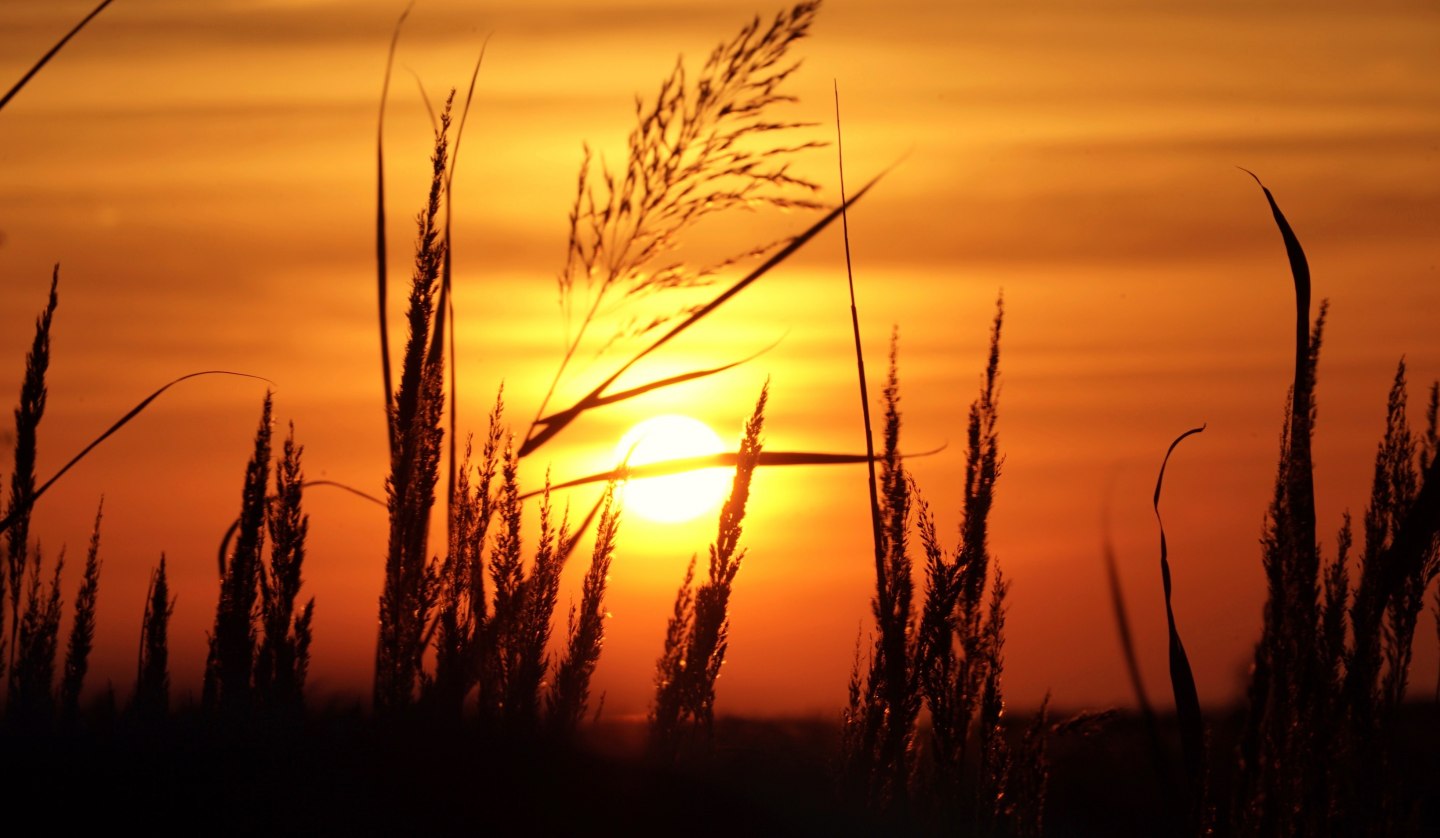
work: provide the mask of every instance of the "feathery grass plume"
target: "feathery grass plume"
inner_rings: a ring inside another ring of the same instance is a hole
[[[449,546],[441,567],[434,625],[435,668],[433,676],[425,677],[423,683],[424,696],[440,713],[458,720],[464,698],[470,687],[475,670],[469,657],[477,623],[468,599],[471,590],[470,575],[477,563],[473,557],[483,549],[483,540],[476,540],[481,501],[469,483],[473,440],[467,439],[464,457],[456,477],[452,502],[449,507],[447,531]]]
[[[281,712],[296,712],[302,707],[314,605],[313,597],[297,613],[296,601],[302,582],[302,571],[309,520],[302,507],[304,478],[302,466],[303,447],[296,444],[292,422],[275,473],[275,493],[267,505],[267,526],[271,542],[269,570],[259,567],[263,634],[255,664],[255,685],[258,700],[270,709]]]
[[[661,656],[657,659],[655,680],[656,697],[649,714],[652,744],[658,746],[678,741],[684,706],[687,643],[694,617],[694,575],[697,556],[692,554],[683,580],[677,591],[671,615],[668,621]]]
[[[523,602],[524,573],[521,536],[523,507],[520,498],[518,478],[518,459],[515,454],[513,437],[507,437],[500,463],[500,483],[494,503],[496,531],[492,540],[489,565],[493,602],[486,633],[479,684],[479,703],[482,721],[497,724],[505,710],[505,701],[513,670],[514,657],[508,652],[518,643],[518,628]]]
[[[720,512],[717,538],[709,549],[708,580],[692,590],[694,562],[693,558],[677,597],[657,673],[657,695],[650,714],[652,746],[661,757],[672,760],[687,738],[705,749],[713,742],[715,686],[728,649],[729,603],[735,577],[746,552],[738,546],[753,474],[758,464],[769,383],[764,384],[741,440],[731,491]]]
[[[1169,671],[1182,746],[1182,753],[1187,779],[1189,822],[1192,831],[1199,832],[1201,814],[1205,799],[1204,778],[1204,729],[1194,677],[1176,623],[1172,602],[1172,579],[1168,556],[1168,547],[1159,507],[1164,475],[1170,457],[1181,442],[1191,435],[1205,431],[1202,426],[1185,431],[1173,441],[1167,451],[1158,474],[1153,499],[1153,506],[1160,535],[1160,564],[1168,630]]]
[[[872,802],[903,811],[907,803],[914,727],[921,703],[911,658],[911,645],[915,619],[913,604],[913,562],[907,545],[912,503],[911,484],[904,470],[899,450],[901,418],[898,406],[900,398],[898,375],[898,328],[892,332],[890,359],[886,385],[882,392],[885,411],[879,490],[883,543],[883,574],[878,576],[872,607],[879,636],[874,650],[867,688],[872,698],[870,722],[875,759],[871,774],[878,785],[872,788]]]
[[[1413,637],[1425,592],[1440,569],[1440,551],[1433,540],[1421,550],[1412,568],[1402,571],[1386,605],[1385,649],[1386,671],[1381,700],[1392,714],[1403,703],[1412,652]],[[1390,511],[1376,515],[1376,524],[1384,527],[1386,550],[1394,547],[1406,515],[1415,507],[1419,489],[1420,473],[1415,464],[1418,447],[1405,422],[1406,397],[1403,360],[1401,360],[1392,391],[1386,432],[1376,462],[1377,493],[1388,496]],[[1371,512],[1379,505],[1379,498],[1373,498],[1366,516],[1367,554],[1370,549]],[[1433,459],[1434,432],[1432,415],[1432,424],[1422,445],[1431,446],[1429,459]],[[1388,488],[1381,493],[1378,486],[1382,464]],[[1383,567],[1384,560],[1377,558],[1374,563]]]
[[[98,508],[87,553],[82,582],[75,601],[74,616],[69,636],[61,689],[61,717],[68,725],[76,720],[80,695],[88,668],[88,660],[93,644],[100,569],[101,564],[98,557],[103,500]]]
[[[800,234],[699,267],[665,259],[684,231],[716,213],[745,207],[817,208],[821,205],[803,196],[819,187],[789,173],[790,158],[799,151],[823,145],[812,141],[786,145],[771,135],[808,124],[769,120],[767,109],[794,99],[779,90],[798,65],[785,63],[790,45],[806,34],[820,5],[817,0],[798,4],[765,28],[755,19],[734,40],[715,49],[692,88],[680,63],[662,85],[652,106],[637,101],[638,125],[631,135],[626,171],[618,177],[607,169],[592,179],[588,149],[578,178],[565,265],[559,276],[560,297],[567,324],[567,349],[519,449],[526,457],[588,410],[724,370],[731,365],[663,379],[617,394],[605,393],[630,367],[706,316],[800,249],[842,213],[838,207]],[[753,260],[762,261],[741,279],[704,304],[679,307],[653,316],[633,316],[601,345],[600,354],[619,340],[669,329],[568,408],[546,415],[545,411],[597,317],[663,292],[708,285],[730,266]],[[570,326],[582,277],[589,296],[572,337]],[[845,204],[854,203],[879,179],[875,178]],[[593,180],[603,181],[604,197],[600,198]]]
[[[1342,744],[1350,778],[1340,775],[1336,790],[1345,824],[1356,827],[1377,821],[1386,822],[1398,815],[1388,756],[1396,713],[1404,700],[1414,632],[1426,590],[1440,569],[1440,548],[1435,539],[1435,522],[1427,522],[1429,535],[1406,543],[1408,527],[1413,532],[1416,517],[1435,516],[1433,507],[1427,514],[1419,496],[1434,477],[1433,425],[1418,444],[1406,421],[1407,400],[1404,361],[1400,361],[1387,401],[1385,430],[1377,450],[1370,500],[1364,515],[1365,544],[1360,563],[1360,572],[1349,613],[1352,647],[1346,659],[1340,704],[1347,717]],[[1422,485],[1418,458],[1427,476]]]
[[[1428,474],[1432,466],[1440,457],[1440,380],[1431,384],[1426,410],[1426,430],[1421,442],[1419,457],[1421,474]],[[1435,589],[1432,611],[1437,631],[1437,638],[1440,638],[1440,586]],[[1437,674],[1436,701],[1440,704],[1440,674]]]
[[[390,532],[381,598],[374,689],[375,708],[385,714],[412,706],[421,678],[426,632],[439,591],[439,567],[428,556],[429,515],[434,504],[443,431],[443,352],[430,352],[432,341],[444,340],[435,328],[435,302],[445,250],[439,215],[446,177],[452,91],[441,113],[432,158],[432,177],[426,205],[417,216],[418,234],[407,317],[409,332],[399,383],[388,416],[391,431],[390,474],[387,480]]]
[[[207,709],[234,717],[245,712],[251,702],[256,648],[256,611],[258,603],[264,533],[268,507],[267,486],[271,453],[272,421],[272,394],[267,390],[262,407],[262,415],[255,435],[253,452],[247,464],[242,492],[240,518],[233,551],[221,571],[220,590],[204,681],[203,701]]]
[[[765,27],[756,16],[734,39],[715,48],[692,84],[679,60],[650,103],[636,98],[637,125],[630,134],[625,169],[617,175],[602,164],[599,176],[591,175],[591,154],[586,146],[571,214],[566,261],[559,275],[559,291],[567,325],[567,350],[537,414],[537,420],[606,303],[628,303],[662,292],[708,285],[719,272],[737,263],[760,257],[778,247],[777,243],[754,248],[708,265],[691,266],[682,260],[666,261],[682,233],[712,215],[764,205],[785,209],[820,207],[806,196],[819,186],[789,172],[795,153],[820,145],[811,141],[786,144],[782,133],[809,125],[768,117],[775,106],[796,100],[781,89],[800,64],[786,59],[790,45],[806,35],[820,6],[817,0],[799,3]],[[604,344],[658,329],[687,310],[683,308],[647,319],[631,316]],[[583,310],[572,338],[568,329],[577,303]]]
[[[980,392],[969,411],[960,543],[951,551],[941,545],[930,508],[900,462],[898,359],[893,343],[885,396],[886,418],[879,493],[881,554],[873,603],[879,636],[874,638],[867,678],[861,679],[858,646],[845,719],[844,754],[847,790],[901,824],[913,820],[941,830],[962,830],[978,834],[1039,835],[1048,771],[1045,762],[1047,718],[1044,711],[1019,748],[1008,744],[1004,731],[1003,660],[1007,584],[988,548],[988,519],[1002,462],[998,444],[999,350],[1003,316],[1003,298],[997,304]],[[917,621],[913,605],[912,563],[907,546],[912,506],[926,563],[924,597]],[[932,719],[925,764],[917,766],[913,743],[922,697]]]
[[[464,461],[457,476],[454,499],[449,511],[449,548],[441,570],[440,592],[436,608],[434,645],[436,652],[434,677],[427,681],[427,688],[440,713],[451,718],[458,718],[466,696],[480,677],[489,627],[486,594],[484,547],[495,504],[491,489],[499,464],[500,446],[503,435],[503,387],[489,416],[487,435],[483,444],[478,467],[472,465],[471,441],[467,440]],[[477,473],[477,483],[472,487],[469,479],[473,467]]]
[[[567,512],[556,529],[546,475],[547,489],[541,500],[539,528],[535,553],[529,572],[518,579],[513,601],[513,620],[500,621],[496,637],[504,682],[502,716],[511,732],[534,732],[540,720],[541,690],[548,663],[546,653],[551,633],[552,618],[557,601],[560,574],[575,537],[570,531]]]
[[[940,546],[929,506],[920,500],[919,531],[927,560],[925,597],[915,649],[915,666],[932,722],[931,745],[937,786],[933,797],[942,802],[939,818],[956,824],[993,818],[996,804],[994,794],[1004,783],[992,738],[997,743],[1002,705],[999,680],[1003,645],[1003,601],[1007,589],[996,568],[987,621],[985,595],[993,561],[988,544],[988,519],[1002,462],[998,447],[999,351],[1003,317],[1003,299],[998,299],[979,396],[970,406],[967,422],[962,516],[959,547],[948,553]],[[977,747],[981,768],[973,788],[966,790],[965,768]]]
[[[51,324],[58,302],[58,283],[59,267],[58,263],[54,268],[46,307],[36,320],[36,329],[31,348],[27,354],[25,372],[15,413],[15,440],[10,502],[7,511],[8,528],[5,532],[7,543],[5,574],[9,589],[10,621],[10,662],[13,676],[16,655],[20,653],[20,598],[27,561],[30,515],[36,493],[35,469],[38,426],[43,416],[47,398],[45,379],[49,361]]]
[[[542,689],[551,663],[546,652],[550,641],[561,573],[579,538],[601,510],[600,502],[572,532],[566,513],[555,526],[548,479],[539,510],[540,521],[535,554],[527,573],[522,556],[521,529],[522,502],[517,478],[518,462],[511,439],[507,443],[502,470],[502,483],[494,505],[499,522],[491,553],[490,569],[495,601],[481,642],[480,705],[483,722],[501,724],[509,735],[537,733],[541,720]],[[602,535],[602,547],[608,538],[613,549],[613,521],[607,522],[602,515],[602,524],[612,531]]]
[[[872,522],[875,526],[876,591],[871,603],[878,636],[874,638],[862,697],[850,716],[858,731],[848,739],[854,747],[845,754],[846,778],[853,792],[876,808],[901,816],[908,803],[912,740],[920,703],[918,672],[912,665],[914,627],[912,561],[907,550],[912,485],[904,471],[899,450],[900,427],[898,368],[898,330],[892,333],[889,371],[883,393],[885,420],[878,490],[872,481]],[[874,450],[867,432],[867,449]]]
[[[165,718],[169,710],[168,627],[176,602],[170,595],[167,581],[165,556],[162,552],[159,564],[152,572],[147,592],[142,622],[138,655],[136,683],[132,709],[137,719],[143,723],[155,723]]]
[[[14,640],[14,659],[10,673],[7,718],[23,725],[46,725],[53,717],[55,698],[53,686],[62,603],[60,597],[60,579],[64,563],[64,550],[60,551],[47,592],[41,583],[42,554],[37,544],[27,564],[28,583],[23,617]]]
[[[616,507],[613,483],[606,487],[597,528],[591,562],[583,581],[580,606],[571,608],[568,620],[568,640],[564,656],[556,666],[547,699],[547,722],[553,734],[563,739],[572,736],[588,708],[590,681],[599,659],[605,637],[605,620],[609,617],[604,607],[604,598],[616,544],[620,510]]]

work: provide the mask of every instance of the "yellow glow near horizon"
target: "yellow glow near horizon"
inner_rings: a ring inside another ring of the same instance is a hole
[[[627,481],[623,490],[624,509],[648,520],[664,523],[678,523],[690,520],[713,510],[722,502],[731,481],[731,471],[724,468],[707,468],[660,477],[640,478]],[[719,453],[725,450],[724,442],[708,425],[692,417],[676,414],[666,414],[647,419],[634,426],[622,437],[615,450],[616,460],[623,460],[628,454],[631,467],[670,460]]]

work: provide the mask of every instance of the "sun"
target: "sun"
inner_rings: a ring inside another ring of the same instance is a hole
[[[678,523],[693,519],[713,510],[723,501],[732,481],[732,470],[721,467],[694,470],[667,476],[630,479],[623,488],[624,510],[655,522]],[[622,437],[615,450],[615,459],[621,462],[628,453],[631,467],[664,461],[719,453],[726,450],[724,442],[708,425],[692,417],[676,414],[666,414],[647,419],[635,425]]]

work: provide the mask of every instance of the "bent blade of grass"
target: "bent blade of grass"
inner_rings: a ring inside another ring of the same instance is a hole
[[[202,376],[219,375],[232,376],[264,381],[273,385],[275,382],[261,376],[240,372],[224,370],[206,370],[183,375],[163,385],[144,399],[85,447],[39,487],[29,498],[24,508],[28,509],[42,494],[104,441],[122,428],[146,409],[149,405],[170,388],[184,381]],[[0,524],[0,534],[9,529],[22,512],[21,508],[11,512]]]
[[[1145,728],[1151,758],[1164,800],[1173,800],[1176,794],[1171,768],[1161,736],[1158,719],[1151,703],[1140,671],[1113,543],[1109,512],[1108,491],[1102,519],[1102,553],[1106,568],[1109,593],[1122,652],[1131,684]]]
[[[1310,318],[1311,280],[1308,262],[1300,242],[1271,192],[1254,173],[1241,167],[1262,189],[1285,247],[1294,283],[1296,311],[1295,354],[1295,371],[1290,422],[1289,500],[1294,514],[1294,532],[1299,554],[1308,556],[1313,553],[1315,544],[1314,533],[1315,526],[1313,472],[1310,447],[1313,428],[1313,402],[1315,382]],[[1321,315],[1323,320],[1324,306],[1322,302]]]
[[[95,17],[109,5],[113,0],[102,0],[93,10],[82,19],[47,52],[31,68],[0,100],[1,111],[21,89],[77,34]]]
[[[537,424],[562,427],[572,421],[587,409],[593,409],[628,400],[658,389],[695,380],[724,372],[754,360],[778,345],[778,341],[748,357],[717,367],[685,373],[650,382],[624,391],[599,397],[587,402],[583,401],[567,409],[540,419]]]
[[[589,393],[569,408],[533,423],[518,453],[520,457],[527,456],[567,427],[585,411],[620,400],[606,394],[606,390],[634,365],[685,331],[790,257],[840,216],[845,209],[859,200],[882,178],[892,169],[893,165],[875,176],[854,195],[812,225],[733,285],[696,311],[627,361]],[[666,381],[648,389],[667,386]]]
[[[387,502],[361,490],[340,482],[326,479],[301,481],[300,486],[301,490],[312,487],[333,487],[359,497],[383,508],[388,508]],[[238,517],[231,522],[222,538],[218,553],[218,564],[222,577],[231,540],[239,527],[240,521]],[[267,503],[276,500],[274,495],[267,497]]]
[[[1180,729],[1184,762],[1192,793],[1192,803],[1198,803],[1203,773],[1203,725],[1193,673],[1177,629],[1172,604],[1172,586],[1167,544],[1159,506],[1165,470],[1171,455],[1180,442],[1192,435],[1204,432],[1205,425],[1183,432],[1171,444],[1160,467],[1153,498],[1153,505],[1160,532],[1160,560],[1169,637],[1169,669],[1177,716]]]

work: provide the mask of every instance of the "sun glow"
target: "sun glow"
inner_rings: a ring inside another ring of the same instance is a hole
[[[699,469],[665,476],[632,479],[626,482],[623,491],[624,509],[649,520],[665,523],[677,523],[690,520],[713,510],[722,502],[732,480],[732,470],[720,467]],[[623,460],[628,454],[631,467],[671,460],[719,453],[727,449],[722,440],[707,424],[688,416],[668,414],[644,420],[628,430],[615,449],[616,460]]]

